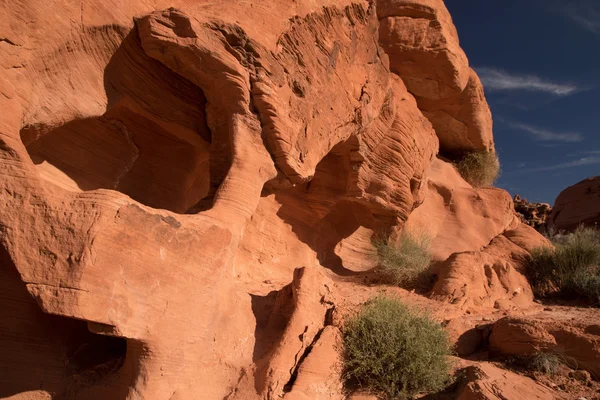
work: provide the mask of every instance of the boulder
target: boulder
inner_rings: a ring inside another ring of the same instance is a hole
[[[471,151],[494,151],[491,112],[484,95],[483,87],[475,71],[470,68],[466,57],[459,44],[458,36],[450,15],[442,0],[377,0],[377,14],[380,21],[379,40],[381,45],[390,58],[390,69],[403,79],[409,91],[416,97],[419,107],[432,124],[439,138],[441,153],[449,157],[458,158]]]
[[[458,304],[466,310],[474,310],[482,307],[487,308],[491,307],[502,310],[525,309],[533,306],[533,295],[531,287],[525,277],[520,273],[520,268],[531,250],[537,247],[548,245],[547,240],[532,228],[521,224],[516,229],[507,231],[494,238],[489,245],[479,251],[455,253],[438,266],[438,278],[431,294],[433,298]]]
[[[600,176],[586,179],[562,191],[556,199],[548,221],[548,225],[558,230],[572,231],[580,225],[596,227],[600,224]]]
[[[341,379],[342,371],[342,361],[339,349],[342,344],[341,333],[338,328],[331,326],[326,326],[315,340],[316,342],[298,369],[296,381],[294,382],[292,390],[284,396],[284,399],[293,400],[326,400],[330,399],[335,400],[342,400],[346,398],[343,388],[343,383]]]
[[[600,311],[595,309],[581,309],[566,307],[552,307],[552,310],[543,311],[535,314],[519,317],[506,317],[496,322],[493,326],[490,341],[491,349],[506,355],[513,356],[531,355],[541,351],[556,354],[563,359],[572,368],[586,370],[596,377],[600,372],[600,330],[598,326]]]
[[[450,15],[442,0],[377,0],[377,14],[380,23],[379,40],[384,50],[390,57],[390,69],[400,76],[405,82],[410,92],[416,96],[431,99],[441,99],[460,94],[465,88],[469,79],[468,61],[464,51],[460,48],[458,36]]]
[[[337,351],[331,349],[338,337],[338,332],[332,327],[325,332],[328,313],[333,310],[333,283],[315,268],[303,268],[295,270],[292,283],[281,289],[277,294],[274,305],[262,330],[257,332],[257,344],[254,352],[257,368],[255,383],[259,392],[266,396],[276,394],[280,396],[293,389],[300,397],[311,393],[313,382],[325,378],[324,387],[331,386],[326,393],[335,393],[337,382],[326,378],[330,373],[334,377],[340,378],[331,368],[315,369],[317,363],[335,364],[337,360]],[[316,354],[311,353],[316,348]]]
[[[486,151],[494,151],[493,126],[491,111],[485,97],[483,87],[475,71],[470,68],[468,83],[461,93],[441,99],[431,99],[424,97],[416,97],[419,107],[432,124],[440,141],[440,150],[442,154],[451,157],[459,157],[469,152]]]
[[[445,261],[451,254],[469,251],[478,251],[489,244],[492,239],[507,230],[516,228],[519,224],[515,216],[511,197],[506,191],[494,188],[474,188],[465,181],[453,165],[440,159],[435,159],[426,174],[426,185],[427,189],[423,203],[410,214],[405,227],[414,232],[425,234],[431,238],[432,255],[434,261]]]
[[[465,382],[458,391],[455,398],[459,400],[500,400],[504,399],[519,400],[566,400],[567,397],[553,391],[529,378],[499,368],[489,363],[480,363],[474,366],[469,367],[464,371],[465,375]]]

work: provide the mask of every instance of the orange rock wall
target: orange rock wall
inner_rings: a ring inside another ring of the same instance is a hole
[[[322,376],[335,367],[339,333],[330,321],[335,305],[335,281],[376,267],[375,236],[393,238],[406,227],[431,229],[436,260],[444,261],[454,252],[479,251],[504,232],[516,228],[510,196],[498,189],[473,189],[436,155],[493,149],[491,118],[478,78],[470,68],[449,15],[441,1],[357,0],[241,1],[90,1],[78,2],[20,0],[3,4],[0,28],[0,189],[0,241],[2,245],[2,316],[9,326],[0,332],[0,378],[0,394],[17,398],[148,399],[152,400],[287,398],[331,399],[341,396],[339,374]],[[74,343],[85,347],[84,364],[73,361]],[[93,361],[96,353],[115,356]]]
[[[557,198],[555,202],[548,220],[547,225],[558,230],[563,230],[572,231],[580,225],[592,227],[597,227],[600,222],[600,177],[593,177],[582,181],[562,191]]]

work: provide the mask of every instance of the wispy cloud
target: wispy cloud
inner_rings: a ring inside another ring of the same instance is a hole
[[[577,156],[592,155],[600,155],[600,150],[590,150],[586,151],[579,151],[574,153],[566,154],[571,157]]]
[[[533,172],[548,171],[565,169],[570,168],[600,164],[600,156],[591,156],[589,157],[584,157],[577,160],[572,161],[564,163],[557,164],[552,166],[548,166],[530,169],[529,168],[528,172]]]
[[[561,14],[567,17],[576,24],[582,28],[596,34],[600,34],[600,7],[597,0],[571,0],[561,2],[559,6],[557,7]]]
[[[564,96],[572,94],[580,89],[576,85],[572,84],[551,82],[534,75],[529,75],[513,74],[500,69],[485,67],[475,68],[486,90],[495,91],[522,90],[549,93],[559,96]]]
[[[535,140],[548,142],[552,141],[557,142],[563,142],[572,143],[581,142],[584,138],[582,134],[577,132],[558,132],[518,122],[511,122],[501,119],[499,120],[505,123],[510,127],[527,132],[533,136]]]

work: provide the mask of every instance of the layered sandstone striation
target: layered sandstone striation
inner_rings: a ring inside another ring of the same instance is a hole
[[[531,306],[531,290],[519,271],[520,259],[544,239],[517,221],[510,196],[500,189],[473,189],[440,154],[450,157],[469,151],[493,150],[491,116],[479,82],[458,42],[458,34],[442,1],[402,0],[199,1],[171,0],[118,2],[111,0],[81,2],[21,0],[0,6],[4,19],[0,26],[0,188],[0,256],[2,280],[0,343],[0,398],[189,400],[193,399],[343,399],[339,356],[340,322],[335,309],[358,293],[362,275],[377,266],[374,239],[394,241],[405,228],[425,232],[432,237],[438,278],[433,294],[459,314],[469,308],[486,307],[508,310]]]

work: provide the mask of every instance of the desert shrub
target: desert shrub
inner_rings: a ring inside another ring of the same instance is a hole
[[[510,357],[502,360],[507,368],[524,373],[529,372],[533,372],[551,376],[557,375],[560,371],[561,367],[563,364],[567,365],[565,358],[555,353],[543,352],[536,352],[538,353]]]
[[[344,330],[344,363],[346,379],[376,393],[382,393],[389,399],[405,399],[421,392],[437,391],[443,388],[449,383],[450,371],[449,357],[451,350],[447,334],[440,325],[415,311],[411,310],[397,299],[386,297],[376,297],[368,302],[357,314],[346,323]]]
[[[533,250],[525,265],[525,273],[529,280],[536,295],[541,297],[556,294],[566,298],[583,298],[596,305],[600,305],[600,232],[591,228],[579,227],[572,233],[553,236],[555,248],[543,247]]]
[[[495,152],[482,151],[478,152],[472,152],[467,154],[455,164],[462,177],[474,187],[490,187],[498,179],[500,172],[500,167],[499,160]]]
[[[540,247],[532,250],[525,264],[524,271],[535,295],[539,297],[543,297],[557,290],[555,283],[556,278],[555,275],[556,254],[557,250],[549,247]]]
[[[540,233],[547,239],[552,242],[556,242],[565,234],[563,230],[558,230],[555,226],[551,225],[545,224],[539,230]]]
[[[379,270],[380,274],[386,282],[405,287],[418,285],[423,282],[427,271],[431,261],[430,240],[426,235],[418,235],[405,231],[401,235],[397,243],[393,244],[389,244],[385,242],[376,243],[379,260]]]
[[[562,359],[557,355],[553,353],[545,353],[539,352],[530,357],[527,363],[527,368],[529,370],[547,375],[556,375],[559,371],[562,363]]]
[[[593,305],[600,306],[600,267],[596,266],[588,269],[582,269],[575,272],[566,283],[565,287],[563,291],[571,298],[583,297],[584,298]]]

